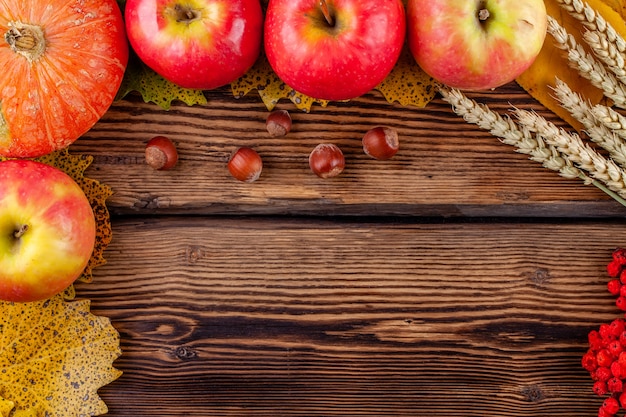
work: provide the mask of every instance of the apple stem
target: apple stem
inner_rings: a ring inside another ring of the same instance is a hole
[[[319,5],[321,9],[323,15],[325,19],[329,26],[333,27],[335,24],[334,19],[330,11],[326,0],[319,0]]]
[[[200,19],[201,15],[198,11],[191,8],[192,7],[184,6],[177,4],[171,9],[167,9],[165,13],[171,13],[174,17],[177,22],[182,23],[186,23],[188,24],[199,19]]]
[[[482,22],[486,21],[490,17],[490,13],[488,9],[484,8],[483,8],[479,10],[478,15],[479,20]]]
[[[13,235],[15,239],[19,239],[25,234],[29,227],[27,224],[23,224],[25,225],[21,225],[18,229],[14,231]]]

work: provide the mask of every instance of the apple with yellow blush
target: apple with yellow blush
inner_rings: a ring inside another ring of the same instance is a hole
[[[416,61],[425,72],[438,81],[451,87],[467,90],[483,90],[496,88],[514,80],[532,64],[542,48],[547,32],[547,12],[543,0],[407,0],[407,34],[409,46]]]
[[[80,186],[63,171],[48,165],[30,160],[8,160],[0,162],[0,299],[13,302],[28,302],[45,300],[65,290],[81,275],[88,263],[94,250],[96,235],[96,223],[91,205]]]

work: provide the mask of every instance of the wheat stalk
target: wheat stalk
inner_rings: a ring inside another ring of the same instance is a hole
[[[541,163],[546,168],[559,172],[564,178],[581,178],[587,181],[588,177],[571,162],[567,157],[563,157],[554,146],[547,145],[541,136],[532,135],[530,131],[519,126],[509,117],[504,117],[493,111],[487,106],[469,98],[459,90],[441,86],[439,91],[445,101],[451,105],[456,114],[462,117],[468,122],[474,124],[496,136],[504,143],[516,147],[518,152],[529,155],[531,160]]]
[[[560,152],[568,157],[576,166],[585,171],[587,171],[592,178],[602,181],[608,188],[623,197],[626,197],[626,173],[613,161],[604,157],[597,152],[588,144],[583,142],[579,135],[574,133],[570,133],[548,121],[535,112],[518,109],[515,112],[519,122],[530,130],[539,134],[545,139],[547,143],[553,146]]]
[[[626,141],[626,117],[616,111],[607,105],[597,104],[592,107],[591,111],[598,122],[603,124],[614,133]]]
[[[572,16],[583,24],[588,30],[583,35],[584,40],[591,48],[593,52],[600,60],[604,62],[620,81],[624,82],[626,79],[626,42],[619,34],[604,18],[585,2],[578,0],[557,0],[560,6]]]
[[[591,140],[596,143],[609,152],[612,159],[623,166],[626,166],[626,143],[607,124],[602,122],[596,115],[603,107],[608,110],[606,106],[599,105],[595,108],[579,94],[575,93],[568,85],[557,78],[554,90],[557,98],[563,108],[569,111],[584,127]],[[625,121],[623,117],[617,119],[621,121]],[[612,115],[618,114],[613,111]]]
[[[626,93],[625,86],[617,80],[614,74],[610,72],[579,44],[574,37],[570,34],[553,18],[548,16],[548,33],[550,33],[556,42],[555,46],[567,52],[567,56],[571,66],[578,71],[580,75],[590,81],[592,85],[602,90],[605,96],[613,100],[616,106],[626,109]]]
[[[459,90],[440,85],[439,91],[445,101],[451,105],[454,112],[468,122],[475,124],[481,128],[488,131],[504,143],[515,147],[517,152],[529,155],[531,160],[541,163],[544,167],[557,172],[565,178],[581,178],[585,184],[591,184],[602,190],[621,204],[626,206],[626,176],[617,168],[618,175],[613,175],[617,180],[606,181],[606,177],[611,178],[611,175],[599,175],[597,171],[614,174],[615,168],[609,162],[598,160],[597,163],[602,169],[589,171],[598,176],[606,185],[588,175],[581,169],[575,166],[575,159],[582,161],[589,160],[590,151],[580,152],[571,152],[570,148],[575,146],[568,145],[568,133],[559,131],[554,125],[545,132],[537,128],[537,123],[531,123],[525,119],[520,120],[521,124],[517,124],[509,117],[504,117],[493,111],[487,106],[469,98]],[[556,135],[562,140],[554,140],[554,129],[557,129]],[[581,163],[589,169],[593,164]],[[525,115],[518,110],[518,117]],[[575,155],[574,159],[569,155]],[[544,118],[543,122],[548,123]]]

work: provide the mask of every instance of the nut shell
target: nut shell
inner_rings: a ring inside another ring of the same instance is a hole
[[[170,139],[164,136],[156,136],[147,143],[145,151],[145,155],[146,163],[154,169],[157,170],[168,170],[174,167],[178,160],[178,153],[175,145]]]
[[[342,151],[337,145],[333,144],[322,143],[322,144],[317,145],[309,155],[309,165],[312,171],[319,177],[325,179],[335,177],[341,174],[345,167],[345,158]]]
[[[397,131],[389,127],[379,126],[369,130],[363,137],[362,141],[364,153],[376,159],[381,160],[389,159],[395,155],[399,149],[399,140]]]
[[[255,181],[260,177],[263,166],[261,157],[256,151],[248,147],[240,147],[232,155],[227,165],[230,174],[236,179],[240,181],[250,183]]]

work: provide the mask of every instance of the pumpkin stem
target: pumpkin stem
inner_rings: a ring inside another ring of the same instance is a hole
[[[5,40],[13,51],[24,56],[31,62],[39,59],[43,54],[46,47],[43,29],[39,26],[21,23],[22,22],[9,22],[9,29],[4,36]]]

